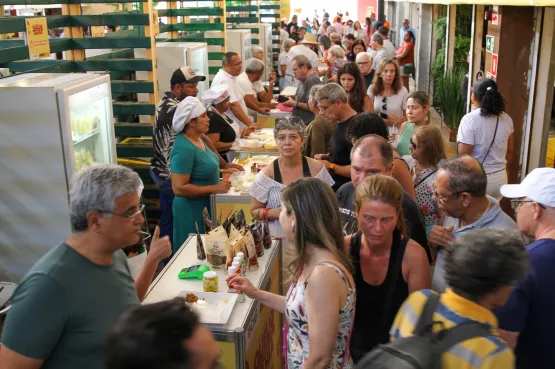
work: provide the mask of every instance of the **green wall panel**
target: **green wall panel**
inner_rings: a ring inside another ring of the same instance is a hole
[[[177,31],[211,31],[216,30],[223,31],[224,29],[224,24],[222,23],[212,23],[214,24],[207,23],[191,24],[180,23],[172,25],[172,30]]]
[[[122,48],[151,48],[150,39],[145,37],[128,37],[106,38],[93,38],[73,39],[73,49],[99,49]]]
[[[226,6],[226,11],[229,12],[235,12],[233,11],[242,12],[257,12],[258,10],[258,6],[254,5],[244,5],[242,6]]]
[[[159,16],[223,16],[223,9],[218,7],[201,7],[197,8],[191,8],[171,9],[159,10]]]
[[[121,158],[130,157],[141,157],[139,158],[148,157],[153,157],[153,150],[152,146],[140,145],[132,145],[118,144],[116,146],[117,156]]]
[[[212,60],[212,61],[216,60],[218,61],[222,61],[225,55],[225,53],[221,52],[208,52],[208,60]]]
[[[259,22],[259,19],[256,17],[226,17],[226,21],[229,23],[255,23]]]
[[[155,104],[151,104],[146,102],[118,102],[113,104],[113,111],[114,115],[155,115]],[[142,155],[145,156],[150,156],[148,155]]]
[[[147,81],[135,81],[115,80],[111,80],[111,87],[112,93],[154,93],[154,83]]]
[[[151,124],[129,123],[117,123],[114,125],[115,129],[115,136],[129,136],[133,137],[148,136],[152,136],[153,132],[153,128]]]

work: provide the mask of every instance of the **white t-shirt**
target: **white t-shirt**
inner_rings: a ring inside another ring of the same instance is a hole
[[[338,33],[341,38],[343,38],[344,32],[344,28],[342,24],[340,23],[335,23],[333,26],[334,30],[335,28],[336,33]]]
[[[288,54],[284,51],[282,51],[279,55],[278,60],[278,64],[280,67],[278,68],[278,72],[281,77],[285,77],[281,75],[281,67],[282,65],[286,65],[287,67],[288,61],[289,63]]]
[[[246,72],[242,72],[236,79],[237,85],[241,88],[245,95],[253,95],[256,97],[258,96],[258,92],[262,92],[265,91],[264,87],[261,81],[255,81],[254,83],[250,81]]]
[[[505,169],[506,165],[506,156],[509,138],[514,131],[513,121],[507,113],[502,113],[499,117],[499,123],[495,137],[495,141],[487,157],[485,157],[494,137],[497,118],[496,116],[482,116],[480,109],[476,109],[463,117],[459,126],[457,137],[457,141],[466,144],[473,145],[472,156],[481,163],[484,161],[483,166],[487,174]]]
[[[354,37],[354,29],[353,27],[349,27],[347,26],[344,31],[345,35],[350,34],[352,34]]]
[[[366,35],[366,32],[362,29],[360,30],[353,30],[353,35],[354,35],[356,39],[364,39]]]
[[[242,88],[238,85],[237,80],[238,77],[234,77],[228,73],[224,69],[220,69],[214,78],[212,82],[212,86],[217,86],[221,84],[228,84],[228,92],[230,96],[230,103],[239,102],[240,106],[244,113],[248,116],[248,111],[244,99],[245,94]],[[226,113],[226,114],[242,127],[246,127],[246,125],[242,122],[235,116],[231,110]]]
[[[289,38],[289,34],[286,30],[282,29],[280,29],[280,38],[282,45],[283,43],[283,42]]]
[[[310,61],[312,65],[312,68],[317,68],[318,66],[318,57],[316,53],[305,45],[298,45],[291,47],[291,48],[288,54],[290,58],[291,62],[296,55],[303,55],[307,57]],[[289,63],[287,74],[293,75],[292,70],[290,64],[292,63]]]
[[[372,85],[368,88],[367,93],[371,100],[373,101],[374,111],[377,114],[384,113],[390,115],[394,115],[400,118],[403,117],[405,111],[407,107],[407,102],[409,94],[407,90],[404,86],[394,95],[386,98],[386,100],[384,103],[384,96],[380,95],[374,96],[372,92]],[[393,142],[393,146],[397,147],[397,143],[399,134],[399,130],[397,126],[388,126],[389,132],[390,134],[395,133],[396,135],[395,141]],[[385,104],[386,109],[383,109]]]
[[[385,40],[384,38],[383,43],[383,47],[385,48],[387,57],[389,59],[393,59],[395,55],[396,49],[392,42],[389,39]]]

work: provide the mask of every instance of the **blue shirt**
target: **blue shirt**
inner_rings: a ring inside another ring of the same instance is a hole
[[[477,221],[463,227],[460,226],[460,219],[445,217],[444,223],[443,227],[448,228],[454,225],[454,231],[451,233],[454,240],[466,233],[474,230],[486,228],[489,229],[505,229],[513,231],[517,229],[516,224],[512,218],[502,211],[497,200],[490,196],[486,195],[493,206]],[[437,256],[432,282],[432,289],[442,294],[446,290],[447,286],[444,275],[445,254],[445,250],[440,250]]]
[[[405,32],[407,31],[411,31],[416,39],[417,35],[416,36],[416,31],[410,25],[406,31],[404,28],[405,27],[401,27],[401,28],[399,32],[400,39],[399,43],[399,47],[402,44],[404,40],[404,36]]]
[[[553,368],[551,353],[555,347],[555,239],[540,239],[528,246],[527,251],[529,256],[531,271],[515,288],[504,307],[495,311],[499,321],[499,327],[504,330],[515,332],[520,332],[515,352],[516,356],[516,368],[521,369],[529,368],[540,369]]]

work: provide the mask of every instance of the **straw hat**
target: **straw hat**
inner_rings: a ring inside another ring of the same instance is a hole
[[[313,44],[318,45],[317,36],[315,33],[306,33],[302,42],[304,44]]]

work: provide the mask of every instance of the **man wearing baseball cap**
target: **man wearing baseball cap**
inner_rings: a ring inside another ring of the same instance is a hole
[[[555,343],[555,195],[555,168],[538,168],[529,173],[520,185],[503,185],[500,190],[503,196],[511,199],[511,204],[516,213],[517,225],[520,232],[535,240],[527,249],[530,262],[531,272],[516,285],[504,307],[496,311],[499,322],[501,336],[516,353],[516,369],[531,368],[538,369],[553,368],[552,353]]]
[[[189,96],[196,97],[198,93],[198,82],[205,81],[205,76],[197,75],[191,67],[187,66],[183,66],[175,71],[172,76],[170,81],[171,91],[166,92],[158,104],[156,114],[156,120],[153,129],[153,157],[151,160],[150,174],[160,193],[160,204],[161,210],[160,223],[160,237],[169,236],[173,245],[173,221],[172,206],[175,195],[172,189],[170,169],[170,155],[176,134],[172,127],[172,122],[178,103]],[[201,137],[210,150],[217,154],[220,158],[220,162],[223,168],[233,167],[236,165],[230,164],[226,164],[217,151],[211,140],[205,135],[201,135]]]

